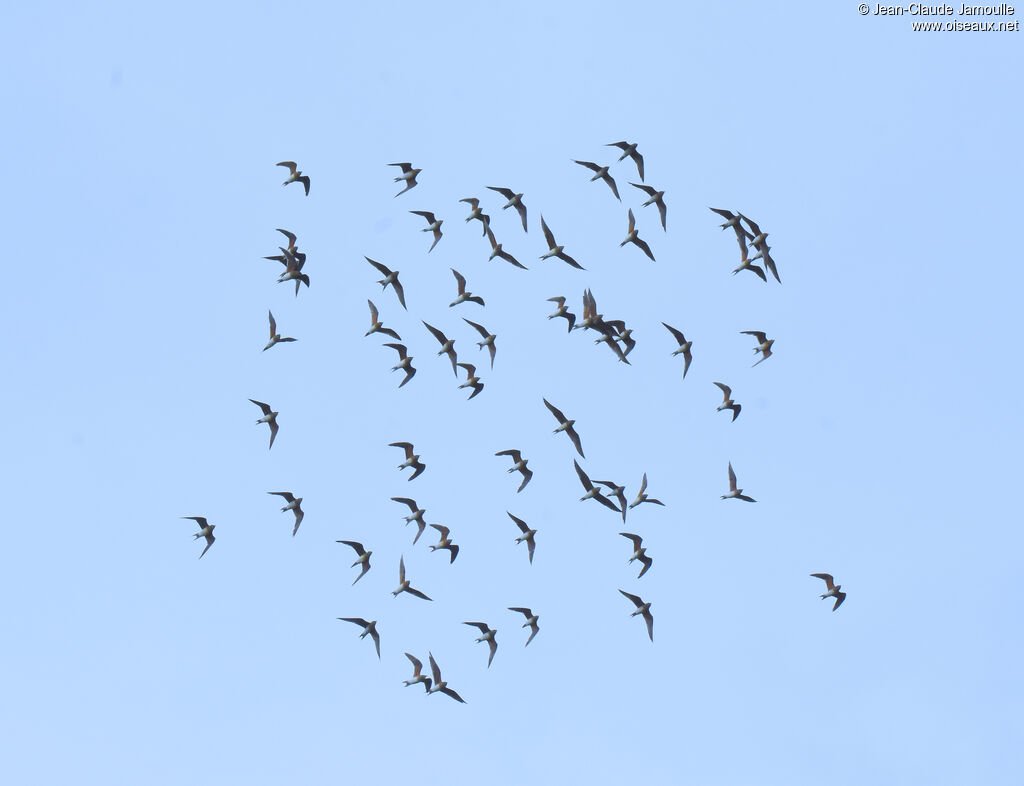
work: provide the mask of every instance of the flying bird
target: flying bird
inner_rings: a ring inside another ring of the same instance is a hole
[[[206,517],[189,516],[181,518],[195,521],[201,528],[199,532],[194,534],[194,540],[202,537],[206,539],[206,545],[199,557],[200,560],[213,544],[215,540],[213,533],[216,525],[208,524]]]
[[[269,309],[268,311],[270,330],[270,342],[264,347],[263,351],[265,351],[278,343],[285,342],[295,342],[297,339],[290,337],[282,337],[277,331],[276,321]]]
[[[616,498],[618,502],[618,508],[621,512],[623,522],[625,523],[628,505],[625,496],[625,487],[610,481],[595,480],[594,482],[607,487]]]
[[[404,563],[404,555],[400,559],[400,569],[399,573],[400,583],[399,588],[392,592],[394,598],[403,591],[425,600],[429,601],[433,600],[420,591],[412,588],[410,583],[406,578]]]
[[[484,622],[464,622],[465,625],[477,627],[483,635],[475,640],[478,643],[485,641],[487,642],[490,650],[488,662],[488,668],[490,666],[497,648],[496,636],[496,629],[490,629]]]
[[[593,329],[603,333],[604,322],[602,314],[597,313],[596,300],[589,288],[584,291],[582,300],[583,308],[583,319],[572,329]]]
[[[296,533],[304,517],[304,513],[301,508],[301,503],[303,498],[294,496],[291,492],[268,492],[268,494],[281,496],[285,500],[287,504],[281,508],[281,513],[290,510],[293,512],[295,519],[293,531],[293,538]]]
[[[627,564],[630,564],[638,560],[644,565],[637,578],[641,577],[646,573],[653,563],[652,559],[646,555],[646,549],[642,545],[642,537],[633,533],[620,532],[621,536],[628,538],[632,541],[634,551]]]
[[[554,237],[553,233],[547,225],[542,214],[541,219],[542,232],[550,250],[545,254],[541,255],[540,259],[545,259],[554,256],[561,259],[573,267],[581,270],[585,270],[576,260],[564,253],[564,246],[557,244]]]
[[[520,215],[524,232],[527,232],[527,209],[522,200],[523,194],[513,192],[510,188],[492,187],[487,187],[488,189],[496,192],[505,197],[509,201],[503,206],[503,210],[514,206]]]
[[[469,400],[476,396],[484,388],[484,384],[480,380],[476,373],[474,364],[460,363],[456,364],[467,372],[467,377],[466,381],[458,386],[459,389],[470,387],[475,388],[467,400]]]
[[[276,163],[277,166],[287,167],[290,171],[289,177],[284,181],[283,185],[287,185],[294,182],[301,182],[304,187],[306,196],[308,196],[310,187],[310,178],[298,170],[295,162],[286,161]]]
[[[521,627],[531,626],[531,633],[524,647],[528,645],[539,631],[539,624],[538,626],[539,615],[534,615],[530,608],[524,607],[507,607],[511,611],[521,613],[525,616],[527,620]]]
[[[423,321],[423,323],[441,345],[441,348],[436,355],[447,354],[451,361],[454,375],[458,376],[457,363],[457,354],[454,348],[454,339],[449,340],[443,332]]]
[[[383,289],[387,288],[388,284],[391,284],[402,306],[407,309],[404,294],[404,290],[398,278],[398,271],[392,271],[384,265],[369,258],[364,256],[364,258],[382,274],[386,277],[376,283],[381,283]]]
[[[683,333],[677,329],[663,322],[663,326],[674,336],[677,341],[678,345],[677,349],[673,351],[672,355],[684,354],[684,372],[683,377],[684,379],[692,361],[691,346],[692,348],[692,341],[687,341]]]
[[[431,252],[442,237],[441,225],[443,224],[443,220],[437,220],[433,212],[425,211],[408,211],[411,213],[421,216],[426,219],[428,226],[420,231],[428,232],[432,231],[434,235],[434,240],[427,253]]]
[[[628,243],[631,243],[643,252],[652,263],[654,260],[654,255],[650,253],[650,247],[647,242],[640,239],[640,234],[637,228],[637,223],[635,218],[633,218],[633,208],[630,208],[630,220],[628,233],[625,240],[621,244],[617,244],[620,249]]]
[[[641,204],[643,208],[652,204],[656,204],[659,210],[663,231],[667,231],[666,221],[667,207],[664,201],[664,197],[665,191],[659,191],[650,186],[641,184],[629,183],[633,186],[647,193],[650,198]]]
[[[653,617],[650,611],[651,602],[645,602],[638,596],[626,592],[620,589],[619,592],[632,601],[637,608],[630,616],[635,616],[641,613],[646,623],[650,639],[653,643]]]
[[[573,160],[578,164],[587,168],[596,173],[591,179],[591,183],[601,177],[608,185],[617,199],[621,201],[615,181],[610,175],[608,166],[600,166],[596,163],[577,160]]]
[[[424,530],[426,525],[424,518],[425,513],[425,509],[421,509],[415,501],[409,498],[391,498],[392,500],[408,506],[411,511],[411,515],[404,517],[407,526],[412,521],[417,521],[418,530],[413,542],[414,545]]]
[[[449,528],[436,524],[429,525],[440,533],[440,539],[438,544],[428,546],[432,552],[441,549],[447,549],[450,553],[450,564],[454,562],[459,552],[459,546],[453,543],[449,537],[450,532]]]
[[[278,228],[275,230],[283,234],[289,242],[288,248],[281,250],[285,253],[295,254],[297,251],[297,236],[289,230]]]
[[[595,344],[600,343],[604,343],[608,345],[616,355],[620,361],[630,365],[630,361],[626,358],[625,354],[618,344],[614,333],[607,332],[602,335],[602,337],[595,340]]]
[[[767,281],[764,271],[757,265],[753,264],[753,260],[748,257],[748,251],[746,245],[740,239],[741,255],[740,265],[731,272],[735,275],[744,269],[749,270],[755,274],[763,281]]]
[[[347,621],[362,626],[363,630],[360,636],[361,639],[370,634],[373,639],[378,657],[380,660],[380,638],[376,628],[377,620],[368,622],[367,620],[360,618],[336,618],[342,621]]]
[[[625,348],[623,354],[628,356],[635,346],[636,342],[632,337],[632,329],[626,328],[625,324],[623,320],[610,320],[604,323],[604,325],[607,335],[618,341],[622,341]]]
[[[664,503],[656,499],[650,497],[646,494],[647,482],[647,478],[646,473],[644,473],[640,490],[636,499],[629,505],[630,509],[635,507],[644,502],[652,503],[664,506]]]
[[[488,226],[485,231],[492,247],[492,251],[488,259],[489,262],[496,256],[508,262],[521,269],[528,269],[509,253],[504,251],[502,245],[496,241],[495,236]]]
[[[268,404],[254,400],[250,398],[250,401],[260,407],[265,416],[256,421],[257,424],[262,423],[267,423],[270,429],[270,440],[268,448],[271,448],[277,435],[279,428],[276,418],[280,412],[272,411]]]
[[[411,163],[405,162],[401,163],[393,163],[388,165],[401,167],[403,173],[401,176],[394,178],[394,182],[400,182],[405,181],[406,185],[404,189],[396,194],[395,197],[399,196],[417,185],[416,177],[423,169],[417,169],[412,167]]]
[[[765,333],[761,331],[741,331],[741,334],[754,336],[758,342],[758,346],[754,348],[754,353],[761,352],[764,356],[752,365],[756,366],[772,355],[771,347],[774,343],[775,339],[768,339]]]
[[[441,672],[436,662],[431,653],[428,653],[431,668],[433,676],[434,686],[428,689],[427,693],[441,692],[462,703],[466,703],[457,692],[447,686],[447,683],[441,679]]]
[[[769,233],[762,232],[758,225],[745,216],[739,213],[739,217],[749,225],[752,233],[750,237],[750,245],[760,252],[754,259],[761,258],[778,283],[782,283],[781,282],[775,263],[769,253],[769,247],[765,241]]]
[[[416,374],[416,370],[411,364],[412,357],[408,355],[406,346],[402,344],[391,343],[387,343],[383,345],[394,349],[398,352],[400,361],[396,366],[392,367],[391,371],[402,369],[406,370],[406,376],[400,384],[399,388],[403,386]]]
[[[369,298],[368,302],[371,318],[371,329],[365,333],[363,337],[376,333],[382,333],[395,339],[401,342],[401,337],[392,329],[384,327],[379,318],[379,313],[377,308]]]
[[[491,333],[481,325],[465,318],[462,319],[475,329],[485,339],[481,342],[477,342],[478,349],[482,349],[485,345],[489,350],[491,366],[492,370],[496,352],[495,340],[497,335]]]
[[[538,530],[529,528],[527,524],[521,519],[507,511],[507,514],[513,521],[521,531],[523,535],[515,539],[516,543],[526,542],[528,546],[529,560],[532,565],[535,548],[535,536]]]
[[[641,181],[644,181],[644,162],[643,157],[637,150],[637,143],[629,143],[625,141],[607,144],[604,146],[614,146],[624,151],[617,161],[621,161],[628,156],[635,162]]]
[[[733,228],[742,248],[747,246],[745,241],[753,237],[740,223],[741,216],[724,209],[708,208],[727,220],[726,222],[720,225],[723,230],[729,227]]]
[[[756,502],[756,500],[748,496],[742,494],[743,489],[737,488],[737,479],[730,462],[728,466],[729,483],[730,489],[729,493],[721,496],[721,499],[728,499],[735,498],[750,502]]]
[[[298,255],[286,255],[285,270],[278,279],[276,283],[284,283],[288,281],[295,281],[295,295],[297,296],[300,288],[300,284],[305,284],[308,288],[310,285],[310,276],[301,272],[302,266],[304,264],[305,254],[300,259]]]
[[[365,549],[362,543],[353,541],[343,540],[338,540],[335,542],[344,544],[353,548],[357,555],[357,560],[349,567],[354,567],[357,565],[362,565],[361,572],[352,583],[353,585],[357,582],[369,571],[371,566],[369,559],[373,552]]]
[[[606,497],[602,493],[591,481],[588,476],[574,458],[574,466],[581,482],[587,493],[579,499],[582,501],[589,499],[594,499],[610,509],[617,513],[621,513],[620,509]]]
[[[566,418],[562,412],[551,404],[545,399],[543,399],[544,403],[560,424],[552,433],[556,433],[563,431],[568,435],[581,457],[586,458],[582,450],[580,438],[574,427],[575,420],[570,420]]]
[[[719,382],[714,382],[715,385],[720,388],[724,396],[724,401],[715,411],[721,411],[724,409],[728,409],[732,410],[732,423],[738,416],[743,406],[736,403],[731,397],[731,387]]]
[[[558,305],[558,309],[555,313],[548,315],[548,319],[552,319],[558,317],[564,317],[568,323],[568,327],[567,332],[571,332],[574,326],[576,318],[574,314],[567,309],[565,297],[559,296],[558,297],[548,298],[548,302],[556,302]]]
[[[425,469],[425,464],[419,461],[420,455],[414,453],[414,447],[412,443],[406,442],[397,442],[395,443],[389,443],[389,446],[396,447],[404,449],[406,460],[397,466],[400,469],[411,467],[415,470],[408,478],[409,482],[420,475]]]
[[[528,460],[523,458],[521,452],[517,449],[509,449],[496,452],[494,456],[510,456],[513,461],[513,466],[506,471],[510,473],[518,470],[522,475],[523,479],[517,490],[517,493],[522,491],[535,473],[527,468]]]
[[[466,290],[466,280],[459,272],[452,268],[451,270],[456,280],[458,289],[458,296],[454,302],[450,303],[449,307],[453,307],[461,303],[469,301],[484,306],[485,304],[482,298],[474,295]]]
[[[842,604],[845,599],[847,593],[841,591],[841,585],[835,585],[832,575],[824,573],[809,574],[813,577],[820,578],[826,582],[827,592],[821,595],[821,599],[828,597],[835,597],[835,602],[833,608],[833,612]]]
[[[467,223],[474,219],[479,220],[483,226],[482,236],[487,233],[490,219],[488,215],[483,213],[482,209],[479,206],[479,199],[473,198],[465,198],[458,201],[468,203],[471,207],[471,213],[465,220]]]
[[[403,681],[403,686],[409,686],[415,684],[421,683],[425,686],[425,691],[429,693],[432,682],[430,678],[421,673],[422,667],[422,662],[409,653],[405,653],[406,657],[410,660],[414,668],[414,673],[412,679]]]

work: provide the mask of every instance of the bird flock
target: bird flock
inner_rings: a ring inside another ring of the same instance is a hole
[[[547,319],[565,318],[568,334],[590,330],[599,335],[594,344],[606,344],[619,362],[631,365],[629,357],[637,342],[623,319],[605,319],[590,288],[582,289],[582,318],[577,319],[564,295],[547,298],[558,307]],[[742,213],[716,208],[708,208],[726,220],[720,229],[733,229],[741,250],[739,265],[731,272],[751,271],[767,284],[766,269],[779,284],[781,279],[767,242],[768,234]],[[571,461],[584,492],[579,501],[595,501],[626,523],[627,514],[645,503],[665,507],[666,503],[647,494],[648,476],[645,470],[634,500],[627,503],[626,486],[610,480],[593,480],[574,455]],[[667,233],[666,192],[645,184],[644,160],[635,143],[620,141],[606,145],[623,151],[617,161],[606,165],[576,159],[572,162],[593,172],[590,182],[602,180],[619,203],[622,197],[610,169],[628,157],[634,164],[641,183],[629,183],[648,197],[639,207],[657,206],[662,230]],[[421,318],[424,332],[417,341],[429,342],[431,336],[439,345],[436,356],[447,355],[456,378],[465,373],[456,389],[471,389],[466,401],[476,398],[486,387],[473,363],[460,362],[453,338]],[[417,373],[407,342],[382,320],[378,306],[368,298],[371,325],[363,337],[379,334],[395,340],[381,345],[397,351],[399,361],[390,370],[405,372],[398,389],[412,381]],[[297,236],[289,230],[277,228],[288,243],[279,247],[280,254],[263,257],[285,266],[277,283],[294,281],[296,298],[301,284],[310,287],[310,276],[303,271],[307,255],[299,250]],[[462,224],[478,221],[491,249],[488,261],[499,259],[522,271],[528,269],[497,240],[483,201],[475,196],[458,200],[471,208]],[[406,651],[414,673],[402,685],[423,684],[426,694],[443,693],[460,703],[466,702],[444,679],[432,652],[427,652],[431,676],[425,676],[421,659]],[[553,435],[563,433],[580,459],[587,460],[577,422],[545,398],[540,399],[556,422]],[[411,483],[429,468],[411,441],[395,441],[387,444],[402,451],[403,459],[397,466]],[[662,321],[676,347],[665,346],[665,357],[684,356],[681,377],[684,381],[693,361],[693,344],[680,329]],[[564,249],[541,214],[540,225],[547,249],[539,260],[559,259],[580,272],[586,269]],[[520,448],[510,447],[493,454],[511,461],[505,472],[521,474],[516,494],[523,493],[534,476]],[[365,255],[365,260],[381,275],[382,296],[390,286],[403,310],[409,311],[398,271]],[[625,531],[617,533],[631,543],[627,565],[638,561],[642,566],[634,581],[642,579],[654,565],[640,534]],[[502,211],[514,208],[524,231],[528,235],[528,210],[523,194],[507,187],[485,186],[505,200]],[[506,514],[519,532],[513,543],[526,545],[526,560],[533,565],[539,531],[508,510]],[[472,304],[486,313],[485,299],[471,291],[464,275],[451,267],[457,291],[449,309]],[[404,524],[416,523],[413,547],[427,528],[426,510],[412,497],[397,496],[390,499],[409,509]],[[620,588],[619,592],[632,604],[631,616],[642,616],[651,642],[654,638],[653,602]],[[355,585],[370,571],[373,552],[358,540],[342,539],[335,541],[352,549],[356,558],[351,567],[361,569],[351,584]],[[398,554],[398,586],[391,593],[433,602],[407,575],[404,553]],[[488,644],[487,669],[491,666],[498,648],[497,630],[484,621],[462,621],[480,632],[474,643]],[[440,539],[428,546],[430,552],[447,551],[451,566],[461,552],[448,527],[430,522]],[[431,254],[444,237],[442,220],[431,210],[411,210],[427,223],[419,229],[433,236],[426,253]],[[640,236],[632,206],[627,211],[627,235],[619,245],[633,244],[652,262],[657,261],[649,243]],[[479,351],[487,348],[492,371],[497,357],[497,336],[481,323],[461,318],[483,340],[475,342]],[[292,536],[296,536],[303,520],[302,499],[291,491],[268,491],[286,502],[280,512],[294,515]],[[395,199],[416,187],[423,170],[406,162],[389,164],[402,170],[394,182],[403,184]],[[360,640],[370,636],[379,659],[382,640],[377,621],[356,617],[337,617],[360,627]],[[249,399],[263,414],[255,423],[269,426],[269,449],[279,434],[278,412],[265,402]],[[505,610],[525,617],[521,627],[531,629],[524,646],[528,646],[540,632],[539,615],[527,606],[507,606]],[[774,340],[761,330],[740,330],[757,341],[753,351],[761,356],[753,365],[758,366],[773,355]],[[730,460],[727,467],[728,491],[720,499],[757,502],[740,487]],[[201,527],[193,538],[206,540],[200,558],[206,555],[215,541],[214,526],[201,516],[185,516]],[[829,573],[813,573],[809,576],[825,581],[827,591],[820,598],[834,598],[833,612],[847,597]],[[729,385],[714,381],[724,398],[717,411],[729,410],[734,423],[742,410]],[[301,183],[306,197],[310,196],[310,180],[293,161],[278,162],[290,172],[283,184]],[[263,351],[298,339],[280,335],[273,313],[268,311],[270,338]]]

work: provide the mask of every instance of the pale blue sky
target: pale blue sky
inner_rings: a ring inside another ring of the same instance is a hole
[[[769,784],[1018,784],[1024,776],[1020,621],[1015,586],[1021,575],[1019,314],[1024,275],[1013,251],[1021,213],[1021,33],[912,33],[910,20],[858,15],[855,2],[726,5],[525,3],[476,5],[180,4],[157,9],[126,3],[12,6],[0,34],[8,184],[2,206],[12,256],[3,297],[6,529],[0,572],[3,618],[0,781],[15,784],[470,782]],[[581,496],[571,446],[541,402],[544,396],[577,420],[590,477],[624,482],[632,500],[644,471],[664,506],[631,510],[624,530],[642,534],[655,565],[638,581],[620,519]],[[582,330],[568,335],[545,298],[564,294],[577,315],[588,286],[606,317],[625,319],[638,342],[627,368]],[[739,249],[708,206],[742,210],[769,232],[783,285],[732,273]],[[648,183],[667,191],[668,233],[642,202],[632,161],[612,164],[623,203],[571,159],[615,163],[617,140],[639,141]],[[413,539],[392,496],[414,496],[463,548],[455,564]],[[394,352],[368,336],[368,296],[409,347],[419,374],[399,391]],[[401,685],[411,674],[405,650],[425,660],[429,649],[467,705]],[[469,403],[421,319],[445,330],[487,387]],[[278,226],[297,233],[313,286],[276,285]],[[461,197],[480,197],[498,238],[530,271],[495,261]],[[380,288],[364,254],[402,271],[409,311]],[[412,440],[429,468],[410,484],[389,441]],[[545,259],[540,213],[585,272]],[[523,493],[496,450],[520,447],[536,474]],[[335,539],[361,540],[374,551],[371,573],[353,587],[352,552]],[[630,206],[658,261],[620,247]],[[531,231],[522,228],[489,184],[525,192]],[[269,452],[251,397],[281,411],[278,441]],[[654,602],[655,643],[650,642],[620,588]],[[296,537],[272,490],[303,495],[306,517]],[[850,597],[835,615],[812,572],[833,572]],[[489,670],[486,649],[462,620],[485,620],[498,630],[499,649]],[[693,339],[693,364],[685,380],[664,320]],[[499,334],[494,371],[461,316]],[[423,168],[418,187],[395,200],[395,160]],[[757,505],[721,500],[729,460]],[[435,602],[392,596],[401,554],[412,581]],[[776,337],[775,355],[756,368],[745,329]],[[488,303],[454,308],[453,266]],[[532,567],[506,510],[540,530]],[[201,560],[190,514],[215,522],[217,542]],[[445,236],[431,254],[423,220],[408,210],[431,210],[444,220]],[[379,619],[382,660],[355,627],[341,616]],[[295,342],[264,352],[268,307]],[[541,615],[539,636],[525,649],[528,632],[507,606],[530,606]],[[307,199],[274,163],[294,159],[313,182]],[[713,381],[729,383],[744,412],[731,424]]]

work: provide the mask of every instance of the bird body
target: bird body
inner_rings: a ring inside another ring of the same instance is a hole
[[[248,400],[260,407],[265,415],[256,421],[257,424],[263,423],[267,423],[270,429],[270,439],[268,449],[272,447],[279,429],[276,418],[280,412],[274,411],[265,403],[250,399]]]
[[[737,479],[730,461],[728,468],[730,490],[728,494],[721,496],[721,499],[740,499],[749,502],[756,502],[756,500],[748,496],[742,494],[743,488],[737,488]]]
[[[213,544],[215,540],[213,533],[216,525],[209,524],[205,517],[190,516],[181,518],[195,521],[201,528],[199,532],[194,534],[194,541],[202,537],[206,539],[206,545],[199,557],[200,560]]]
[[[310,187],[310,179],[297,169],[296,162],[286,161],[276,163],[277,166],[287,167],[290,171],[290,175],[283,183],[285,186],[294,182],[301,182],[304,187],[306,196],[308,196]]]
[[[841,585],[834,584],[834,579],[830,574],[822,573],[809,574],[813,577],[820,578],[826,582],[827,591],[819,597],[822,599],[829,597],[835,598],[835,602],[832,610],[835,611],[844,601],[847,593],[841,591]]]
[[[360,618],[336,618],[342,621],[346,621],[362,626],[363,630],[360,634],[360,639],[364,638],[369,634],[373,639],[378,657],[380,660],[380,638],[376,628],[377,620],[370,621]]]
[[[526,617],[526,621],[521,627],[531,626],[531,633],[525,645],[526,647],[534,637],[539,631],[539,626],[538,624],[539,616],[533,613],[531,609],[526,607],[507,607],[511,611],[521,613]]]
[[[362,566],[361,572],[353,582],[353,585],[361,579],[369,570],[371,566],[369,559],[373,552],[365,549],[361,542],[342,540],[338,540],[335,542],[347,545],[354,549],[357,555],[357,560],[349,567],[355,567],[357,564]]]
[[[388,164],[391,166],[396,166],[401,168],[403,174],[398,177],[394,178],[394,182],[406,182],[405,189],[394,195],[396,197],[406,192],[417,185],[416,177],[423,169],[413,168],[410,162]]]

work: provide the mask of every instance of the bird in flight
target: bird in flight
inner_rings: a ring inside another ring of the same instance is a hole
[[[488,215],[483,213],[482,209],[479,206],[479,199],[475,198],[465,198],[458,201],[468,203],[471,207],[471,213],[465,220],[467,223],[474,219],[479,220],[483,226],[482,236],[487,233],[490,219]]]
[[[652,204],[656,204],[659,210],[663,231],[667,231],[666,223],[667,207],[664,201],[664,197],[665,191],[659,191],[650,186],[641,184],[629,183],[633,186],[647,193],[650,198],[641,204],[643,208]]]
[[[739,241],[742,254],[740,263],[738,267],[731,272],[735,275],[744,269],[749,270],[754,273],[763,281],[767,281],[764,271],[758,266],[753,264],[753,260],[748,257],[748,250],[742,239]]]
[[[537,530],[531,528],[521,519],[507,511],[507,514],[513,521],[521,531],[523,535],[515,539],[516,543],[526,542],[528,546],[529,560],[532,565],[535,548],[535,537]]]
[[[492,370],[496,352],[495,340],[497,335],[491,334],[481,325],[465,318],[462,319],[479,332],[484,340],[477,343],[479,349],[483,349],[484,346],[487,346],[490,356]]]
[[[446,682],[441,679],[441,672],[436,662],[431,653],[428,653],[434,683],[433,687],[428,689],[428,693],[442,692],[461,703],[466,703],[458,693],[452,689],[448,687]]]
[[[380,638],[376,628],[377,620],[370,621],[360,618],[336,618],[342,621],[347,621],[361,626],[364,628],[359,638],[363,638],[369,634],[373,639],[378,657],[380,660]]]
[[[335,541],[350,546],[355,550],[358,558],[350,567],[355,567],[357,564],[362,566],[361,572],[353,582],[353,586],[357,582],[369,571],[371,566],[369,559],[373,552],[365,549],[362,543],[353,541],[343,540]]]
[[[568,323],[568,327],[567,332],[571,332],[576,320],[575,314],[569,312],[566,304],[566,298],[561,296],[546,299],[550,302],[556,302],[558,305],[558,309],[555,313],[548,315],[548,319],[552,319],[558,317],[564,317]]]
[[[407,526],[412,521],[417,521],[418,530],[413,542],[414,545],[424,530],[426,525],[424,518],[425,513],[425,509],[421,509],[415,501],[409,498],[390,498],[394,501],[404,504],[410,508],[411,515],[404,517]]]
[[[404,294],[404,290],[398,278],[398,271],[392,271],[384,265],[369,258],[364,256],[364,258],[382,274],[386,277],[376,283],[381,283],[383,289],[387,288],[388,284],[391,284],[402,306],[407,310]]]
[[[625,141],[607,144],[604,146],[614,146],[624,151],[617,161],[621,161],[628,156],[635,162],[641,181],[644,181],[644,162],[643,157],[637,150],[637,143],[629,143]]]
[[[620,589],[619,592],[629,599],[637,607],[635,611],[631,613],[631,616],[642,615],[646,623],[650,639],[653,643],[653,617],[650,611],[651,603],[643,601],[639,596],[628,593]]]
[[[488,259],[489,262],[496,256],[504,260],[521,269],[528,269],[509,253],[504,251],[502,245],[496,241],[495,236],[488,226],[485,231],[492,247],[492,251]]]
[[[430,678],[421,673],[422,667],[422,662],[409,653],[405,653],[406,657],[410,660],[414,668],[414,673],[412,679],[403,681],[403,686],[409,686],[415,684],[421,683],[425,686],[425,691],[429,692],[432,682]]]
[[[416,370],[411,364],[412,357],[408,355],[406,346],[402,344],[389,343],[382,345],[388,347],[395,349],[399,355],[399,362],[396,366],[392,367],[391,371],[402,369],[406,371],[406,376],[400,384],[399,388],[403,386],[416,374]]]
[[[606,497],[602,493],[598,487],[593,484],[588,476],[574,458],[574,466],[586,493],[580,500],[594,499],[606,507],[617,513],[621,513],[620,509]]]
[[[208,524],[206,517],[189,516],[181,518],[195,521],[201,528],[199,532],[194,534],[194,540],[203,537],[206,539],[206,545],[199,557],[200,560],[213,544],[215,540],[213,533],[216,525]]]
[[[283,185],[287,185],[294,182],[301,182],[304,187],[306,196],[308,196],[310,187],[310,178],[298,170],[295,162],[286,161],[276,163],[277,166],[287,167],[290,171],[289,177],[284,181]]]
[[[737,488],[737,479],[730,462],[728,466],[729,483],[730,489],[729,493],[721,496],[721,499],[730,499],[734,498],[743,500],[749,502],[756,502],[756,500],[748,496],[742,494],[743,489]]]
[[[440,539],[438,544],[428,546],[432,552],[436,550],[443,549],[449,550],[450,554],[450,564],[454,562],[459,552],[459,546],[453,543],[449,537],[450,533],[449,528],[436,524],[429,525],[440,533]]]
[[[647,482],[647,478],[646,473],[644,473],[640,490],[637,497],[630,505],[630,509],[635,507],[644,502],[652,503],[664,506],[664,503],[659,500],[650,497],[646,494]]]
[[[400,469],[411,467],[415,470],[408,478],[409,482],[421,474],[425,469],[425,464],[419,461],[420,455],[414,453],[414,447],[412,443],[406,442],[397,442],[395,443],[389,443],[389,446],[402,448],[405,452],[406,460],[397,466]]]
[[[581,457],[586,458],[582,450],[580,438],[574,427],[575,420],[570,420],[566,418],[562,412],[551,404],[545,399],[543,399],[544,403],[558,421],[560,425],[552,433],[556,433],[563,431],[568,435]]]
[[[720,225],[723,230],[729,227],[733,228],[741,246],[745,249],[747,240],[753,237],[740,223],[741,216],[724,209],[708,208],[727,220],[726,222]]]
[[[278,343],[285,342],[295,342],[297,339],[290,337],[282,337],[277,331],[276,321],[272,313],[268,310],[270,330],[270,342],[264,347],[263,351],[265,351]]]
[[[731,397],[731,387],[719,382],[714,382],[715,385],[720,388],[724,396],[724,401],[715,411],[721,411],[724,409],[728,409],[732,410],[732,423],[738,416],[743,406],[736,403]]]
[[[761,231],[758,225],[745,216],[739,213],[739,217],[748,224],[753,234],[750,237],[750,245],[756,249],[759,253],[753,259],[761,258],[778,283],[782,283],[775,264],[769,252],[770,249],[766,242],[768,234]]]
[[[474,295],[466,290],[466,280],[459,272],[452,268],[451,271],[456,279],[458,291],[456,300],[448,306],[453,307],[467,301],[476,303],[482,306],[486,305],[484,301],[481,297]]]
[[[683,377],[684,379],[692,361],[691,346],[692,348],[692,341],[687,341],[683,333],[677,329],[663,322],[663,326],[674,336],[677,341],[678,345],[677,349],[673,351],[672,355],[684,354],[684,372]]]
[[[467,387],[473,387],[473,391],[470,395],[467,400],[471,399],[484,389],[484,385],[476,374],[474,365],[460,362],[457,365],[465,370],[467,374],[467,378],[465,382],[459,385],[459,389]]]
[[[541,228],[550,251],[545,254],[541,255],[540,259],[545,259],[554,256],[561,259],[571,266],[581,270],[585,270],[578,262],[564,252],[564,246],[557,244],[551,230],[546,224],[543,215],[541,215]]]
[[[826,582],[827,592],[821,595],[821,599],[828,597],[835,597],[835,602],[833,608],[833,612],[842,604],[845,599],[847,593],[841,591],[841,585],[835,585],[832,575],[824,573],[809,574],[813,577],[820,578]]]
[[[384,327],[382,322],[380,321],[378,309],[372,301],[368,299],[368,303],[371,317],[371,329],[365,333],[363,337],[376,333],[382,333],[395,339],[401,342],[401,336],[391,329]]]
[[[595,480],[594,482],[609,488],[611,493],[618,500],[618,508],[621,512],[623,522],[625,522],[627,509],[628,507],[625,496],[625,486],[622,486],[612,481]]]
[[[527,468],[528,460],[523,458],[521,452],[517,449],[509,449],[496,452],[494,456],[510,456],[513,461],[513,466],[508,469],[507,472],[519,471],[522,475],[523,479],[517,491],[517,493],[522,491],[535,473]]]
[[[404,181],[406,185],[404,189],[394,195],[396,197],[406,192],[417,185],[416,177],[423,169],[417,169],[412,167],[411,163],[404,162],[402,163],[393,163],[388,166],[396,166],[401,168],[403,173],[401,176],[394,178],[394,182],[400,182]]]
[[[486,623],[480,622],[463,622],[469,626],[477,627],[483,635],[475,640],[478,643],[485,641],[487,642],[490,650],[488,662],[488,668],[490,666],[497,648],[496,636],[496,630],[488,627]]]
[[[251,399],[248,400],[260,407],[264,414],[264,416],[256,421],[257,424],[262,423],[267,423],[270,429],[270,439],[268,449],[272,447],[278,432],[279,428],[276,418],[280,412],[272,411],[268,404]]]
[[[630,539],[633,544],[634,551],[627,564],[631,563],[638,560],[644,565],[637,578],[642,577],[652,565],[653,561],[650,557],[646,555],[646,549],[642,545],[642,537],[631,533],[621,532],[620,535]]]
[[[411,587],[411,583],[406,578],[404,563],[404,555],[400,559],[400,570],[399,572],[400,584],[398,588],[391,593],[395,597],[402,592],[406,592],[424,600],[431,601],[432,599],[427,596],[422,592]]]
[[[411,211],[409,212],[421,216],[426,219],[428,226],[420,231],[427,232],[432,231],[434,235],[434,240],[428,252],[432,251],[442,237],[441,225],[443,224],[443,220],[437,220],[433,212],[425,211]]]
[[[743,334],[754,336],[758,341],[758,345],[754,350],[755,353],[760,352],[764,355],[762,358],[752,365],[756,366],[772,355],[771,348],[774,343],[774,339],[768,339],[765,333],[761,331],[740,331]]]
[[[631,242],[643,251],[651,261],[655,261],[655,257],[651,251],[649,245],[643,240],[639,238],[638,231],[635,227],[635,219],[630,207],[628,214],[628,233],[626,238],[620,243],[620,247]]]
[[[509,201],[503,206],[503,210],[514,206],[520,215],[524,232],[527,232],[527,209],[522,200],[523,194],[513,192],[510,188],[494,187],[487,187],[487,188],[500,194]]]
[[[591,170],[596,173],[591,179],[591,183],[601,177],[608,185],[617,199],[621,201],[616,184],[614,180],[609,173],[609,166],[600,166],[595,163],[586,161],[574,160],[574,162]]]
[[[285,500],[287,504],[281,508],[281,512],[290,510],[293,512],[295,519],[293,531],[293,538],[296,533],[304,517],[304,513],[301,508],[301,503],[303,498],[294,496],[291,492],[268,492],[268,494],[281,496]]]
[[[435,338],[441,345],[441,348],[436,355],[447,354],[451,361],[454,375],[458,376],[457,363],[457,354],[454,348],[454,339],[449,340],[443,332],[423,321],[423,323]]]
[[[531,626],[531,633],[524,647],[528,645],[539,631],[539,624],[538,626],[539,615],[534,615],[530,608],[524,607],[507,607],[511,611],[521,613],[525,616],[527,620],[521,627]]]

